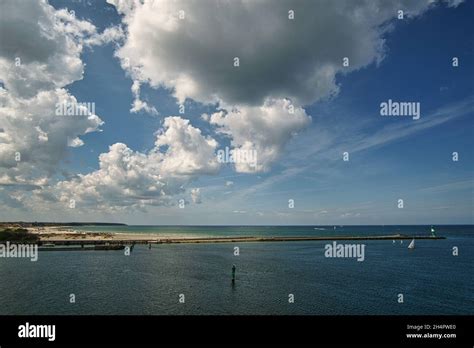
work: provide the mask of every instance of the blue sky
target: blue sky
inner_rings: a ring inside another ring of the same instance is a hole
[[[377,63],[375,58],[348,72],[341,70],[334,74],[337,92],[308,99],[302,98],[299,104],[311,121],[286,140],[276,160],[269,161],[269,169],[256,172],[245,172],[227,164],[212,172],[193,176],[182,183],[182,190],[170,196],[167,203],[105,211],[91,207],[66,210],[59,216],[52,210],[37,210],[25,207],[10,210],[2,219],[72,220],[79,221],[103,220],[139,224],[316,224],[461,224],[473,222],[474,164],[473,143],[474,69],[473,2],[467,1],[456,7],[443,3],[431,8],[411,19],[384,21],[383,25],[392,27],[380,34],[384,42],[383,58]],[[132,40],[126,37],[119,40],[84,48],[80,56],[84,64],[84,77],[64,87],[81,102],[95,102],[97,114],[103,122],[102,131],[80,135],[85,145],[68,149],[51,178],[51,185],[67,180],[74,174],[86,174],[100,170],[98,155],[108,152],[111,144],[124,143],[134,151],[144,154],[153,149],[157,134],[164,126],[164,119],[169,116],[180,116],[206,136],[216,139],[219,148],[232,145],[232,138],[218,131],[216,126],[200,116],[222,110],[229,101],[222,99],[221,105],[187,97],[185,115],[179,115],[179,104],[171,89],[155,86],[153,74],[141,80],[140,98],[158,110],[158,115],[142,111],[135,113],[130,111],[134,98],[130,88],[136,78],[123,68],[119,48]],[[88,2],[54,1],[49,2],[57,10],[64,8],[75,11],[75,18],[93,23],[99,33],[109,27],[121,25],[127,35],[126,24],[121,22],[128,14],[119,14],[115,7],[102,1]],[[421,119],[380,116],[380,103],[389,99],[421,103]],[[190,200],[189,192],[199,187],[199,200]],[[459,67],[452,67],[452,57],[459,57]],[[307,33],[305,45],[312,46],[311,33]],[[187,201],[184,210],[178,207],[179,198]],[[459,152],[459,162],[452,161],[452,152]],[[349,152],[349,161],[342,161],[343,151]],[[399,199],[404,201],[403,210],[396,207]],[[294,208],[289,208],[288,200],[294,200]]]

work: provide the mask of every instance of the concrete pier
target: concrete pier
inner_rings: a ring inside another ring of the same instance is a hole
[[[76,238],[61,239],[49,238],[45,240],[40,240],[39,245],[45,244],[52,245],[121,245],[148,244],[173,244],[196,243],[235,243],[258,242],[287,242],[310,241],[341,241],[345,240],[350,241],[390,240],[410,240],[414,239],[425,240],[434,240],[445,239],[445,237],[433,236],[413,236],[396,234],[396,235],[364,236],[310,236],[296,237],[290,236],[284,237],[223,237],[201,238],[162,238],[158,237],[146,239],[118,238],[120,237],[99,239],[97,238],[92,239]]]

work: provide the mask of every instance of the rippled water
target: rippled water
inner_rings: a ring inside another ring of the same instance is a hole
[[[0,314],[474,314],[474,280],[473,275],[474,235],[473,226],[437,228],[438,233],[447,236],[447,240],[417,240],[415,250],[409,252],[407,240],[402,244],[389,241],[366,241],[365,261],[358,263],[355,259],[327,258],[323,255],[326,242],[291,242],[224,244],[196,244],[156,245],[150,250],[145,246],[136,246],[130,256],[125,256],[123,251],[96,251],[40,252],[38,263],[24,259],[0,259]],[[257,231],[266,231],[267,235],[305,235],[311,230],[318,234],[334,232],[305,227],[297,231],[289,227],[259,227]],[[424,233],[427,227],[392,226],[383,233]],[[345,233],[363,234],[362,227],[345,227]],[[217,235],[229,227],[215,227],[219,232],[207,227],[205,232]],[[233,263],[237,266],[235,286],[231,282],[231,269]],[[248,233],[254,227],[237,228],[237,234]],[[380,228],[371,227],[365,234],[380,234]],[[68,303],[71,292],[76,295],[76,304]],[[459,247],[459,256],[452,256],[452,246]],[[181,293],[185,295],[185,304],[180,304],[177,298]],[[404,296],[404,304],[398,304],[397,297],[401,292]],[[288,303],[289,293],[295,295],[295,304]],[[234,246],[240,246],[240,256],[234,256]]]

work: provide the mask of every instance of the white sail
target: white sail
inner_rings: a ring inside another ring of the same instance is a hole
[[[410,243],[408,247],[410,249],[414,249],[415,247],[415,240],[413,239]]]

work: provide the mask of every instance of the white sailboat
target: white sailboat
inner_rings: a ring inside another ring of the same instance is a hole
[[[415,247],[415,239],[412,239],[412,240],[409,245],[408,248],[409,249],[414,249]]]

